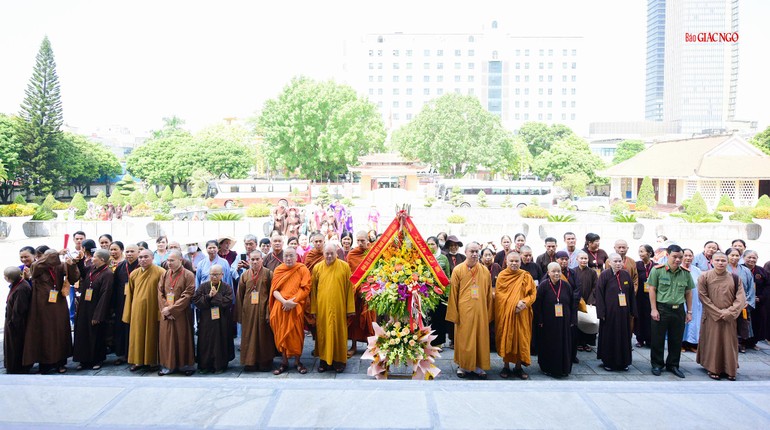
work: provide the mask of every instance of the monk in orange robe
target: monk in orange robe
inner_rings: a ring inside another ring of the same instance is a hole
[[[270,316],[269,318],[277,348],[283,357],[280,367],[273,372],[277,375],[285,372],[288,368],[289,357],[295,357],[295,366],[300,374],[307,374],[307,369],[300,361],[304,342],[303,319],[305,303],[310,294],[311,275],[308,269],[302,264],[297,262],[296,250],[289,247],[284,252],[284,263],[278,266],[273,273],[272,283],[269,299]]]
[[[366,301],[362,298],[358,289],[354,287],[356,313],[352,320],[351,324],[348,331],[348,338],[352,341],[352,345],[347,354],[350,359],[357,351],[357,342],[368,343],[368,337],[374,335],[372,324],[376,319],[376,313],[368,308]],[[347,256],[347,262],[350,268],[353,274],[364,258],[368,252],[369,240],[365,231],[359,231],[356,235],[356,247],[350,250]]]
[[[532,306],[535,301],[537,293],[536,284],[528,272],[520,269],[521,259],[519,252],[511,251],[506,258],[507,268],[501,272],[497,279],[496,290],[494,297],[495,335],[496,352],[504,361],[504,366],[501,372],[501,377],[508,378],[512,374],[521,379],[529,379],[528,374],[523,371],[522,365],[529,366],[531,362],[530,353],[530,344],[533,314]],[[516,364],[512,373],[510,369],[509,363]]]

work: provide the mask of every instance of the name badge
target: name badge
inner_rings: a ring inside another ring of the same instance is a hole
[[[211,318],[212,320],[216,320],[220,319],[220,308],[218,307],[212,307],[211,310]]]
[[[623,307],[627,306],[626,297],[626,295],[622,293],[618,295],[619,300],[619,304],[622,308]]]
[[[92,288],[88,288],[86,291],[85,298],[86,301],[90,301],[92,300],[93,290]]]
[[[52,290],[49,292],[48,301],[50,303],[56,303],[57,301],[58,295],[58,291],[56,290]]]
[[[251,304],[254,305],[255,305],[259,304],[259,295],[257,291],[252,291],[251,294]]]
[[[644,284],[643,291],[646,293],[650,292],[649,291],[649,285],[646,281]]]
[[[129,283],[127,282],[124,287],[124,295],[129,295]]]
[[[471,295],[472,299],[478,299],[479,297],[479,287],[477,286],[472,286],[471,289]]]
[[[563,306],[561,303],[557,303],[556,305],[555,303],[555,317],[563,317]]]
[[[174,304],[175,296],[173,291],[168,293],[167,294],[167,301],[169,305],[173,305]]]

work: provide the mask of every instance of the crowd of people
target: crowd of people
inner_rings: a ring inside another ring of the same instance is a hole
[[[388,317],[370,311],[349,280],[377,237],[376,228],[351,235],[345,224],[337,241],[338,223],[305,236],[296,226],[295,213],[279,210],[269,237],[244,236],[241,255],[232,249],[237,241],[227,236],[202,243],[158,237],[153,250],[146,242],[126,244],[106,234],[92,240],[80,231],[73,234],[74,250],[24,247],[19,251],[21,265],[5,268],[4,275],[11,288],[7,300],[4,338],[5,366],[8,373],[30,373],[37,363],[39,373],[65,373],[70,356],[77,369],[100,369],[114,353],[113,365],[128,365],[133,372],[147,367],[161,375],[224,372],[236,355],[234,339],[240,336],[240,362],[245,371],[272,371],[276,376],[295,368],[300,375],[309,371],[301,360],[305,340],[313,336],[313,355],[320,358],[318,371],[344,372],[347,361],[373,333],[372,322]],[[619,238],[609,254],[600,247],[600,236],[589,232],[580,250],[575,233],[565,233],[561,248],[556,238],[545,238],[545,252],[535,258],[524,234],[502,237],[500,244],[471,242],[465,245],[455,236],[441,233],[427,238],[426,243],[450,281],[446,299],[426,317],[436,334],[435,345],[453,348],[458,377],[486,379],[493,350],[503,359],[501,378],[529,379],[526,370],[535,355],[541,372],[554,377],[569,376],[578,351],[595,352],[605,371],[625,371],[632,363],[632,348],[650,347],[651,372],[659,376],[664,369],[683,379],[679,364],[682,350],[697,351],[696,358],[711,378],[735,380],[739,354],[770,338],[770,262],[758,266],[758,255],[738,239],[725,252],[712,240],[698,254],[661,236],[656,247],[641,245],[638,262],[629,256],[627,242]],[[337,218],[324,210],[320,224]]]

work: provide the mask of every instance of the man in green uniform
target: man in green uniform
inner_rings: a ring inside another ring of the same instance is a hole
[[[684,255],[682,248],[677,245],[670,245],[667,249],[668,258],[666,264],[657,265],[652,269],[647,282],[649,290],[651,309],[651,362],[653,375],[660,376],[664,363],[664,341],[668,335],[668,355],[665,361],[665,368],[681,379],[685,377],[679,367],[682,340],[685,326],[692,318],[692,311],[685,312],[684,304],[686,301],[687,309],[692,309],[692,290],[695,286],[691,276],[688,270],[680,266]]]

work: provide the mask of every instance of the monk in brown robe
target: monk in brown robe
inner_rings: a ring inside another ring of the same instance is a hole
[[[74,349],[73,360],[79,362],[76,370],[82,370],[86,368],[99,369],[106,358],[107,347],[106,343],[109,327],[108,322],[114,277],[109,265],[110,253],[102,248],[95,252],[92,260],[93,264],[86,267],[82,260],[78,263],[81,276],[78,287],[79,293],[74,331]]]
[[[356,313],[351,322],[348,332],[348,337],[352,342],[352,347],[347,351],[348,357],[352,357],[357,351],[357,342],[368,343],[368,337],[374,335],[372,322],[376,321],[376,313],[369,309],[365,301],[356,288],[355,293],[355,303]],[[347,255],[347,262],[353,274],[360,263],[361,263],[368,252],[369,243],[366,231],[359,231],[356,235],[356,242],[357,246],[349,251]]]
[[[537,292],[535,283],[528,271],[520,270],[521,260],[520,254],[516,251],[509,251],[506,258],[506,268],[498,276],[494,298],[495,340],[497,354],[504,359],[504,366],[500,374],[504,379],[513,375],[523,380],[529,379],[528,374],[523,371],[522,365],[529,366],[531,362],[530,353],[530,343],[533,314],[532,306],[535,301]],[[514,363],[515,367],[512,373],[508,363]]]
[[[488,270],[483,264],[479,264],[480,245],[472,241],[465,249],[465,261],[457,265],[452,272],[450,281],[451,285],[447,309],[446,320],[454,323],[454,349],[454,361],[458,365],[457,376],[464,379],[470,373],[474,373],[480,379],[487,379],[486,372],[490,367],[489,323],[493,320],[494,315],[492,309],[493,304],[491,282],[491,275]]]
[[[238,296],[236,306],[237,320],[242,326],[242,331],[240,351],[240,361],[246,371],[267,371],[272,370],[272,364],[275,353],[275,344],[272,330],[270,326],[270,310],[269,306],[271,285],[273,278],[273,273],[262,265],[262,255],[260,251],[254,249],[249,255],[250,268],[241,274],[237,291]],[[289,253],[297,253],[292,249],[284,251],[284,262]]]
[[[129,370],[134,372],[145,366],[155,368],[158,364],[158,342],[160,313],[158,307],[158,285],[165,272],[162,268],[153,264],[153,253],[147,249],[140,251],[138,258],[140,268],[130,273],[122,320],[130,326],[129,340],[128,363],[132,364]]]
[[[696,356],[696,362],[702,365],[707,371],[710,378],[718,380],[724,375],[733,382],[737,374],[738,357],[737,319],[746,305],[746,297],[742,283],[738,276],[727,272],[727,256],[718,250],[711,258],[714,269],[701,274],[697,283],[698,296],[703,306],[698,350]]]
[[[303,331],[306,300],[310,293],[311,275],[309,271],[303,264],[297,263],[296,250],[286,250],[283,264],[277,267],[273,275],[269,301],[270,311],[269,316],[276,347],[282,355],[282,364],[273,372],[276,376],[287,370],[290,357],[295,357],[295,367],[300,374],[307,374],[307,369],[300,361],[305,336]]]
[[[4,365],[8,374],[27,374],[30,368],[22,365],[25,329],[32,296],[32,289],[28,282],[23,278],[21,268],[14,266],[10,266],[4,270],[4,278],[10,285],[10,290],[7,297],[5,314],[3,351]]]
[[[268,255],[264,258],[263,265],[268,268],[271,272],[275,270],[276,267],[283,263],[283,236],[279,233],[274,231],[270,238],[272,250]]]
[[[183,267],[183,256],[179,250],[170,250],[167,259],[169,270],[164,273],[157,287],[157,304],[161,317],[159,328],[159,361],[161,368],[158,373],[160,377],[179,370],[190,376],[194,372],[195,358],[193,343],[191,299],[195,291],[195,275]]]
[[[76,261],[67,256],[66,263],[61,262],[58,253],[54,250],[49,249],[31,266],[32,292],[32,298],[27,322],[22,365],[31,366],[36,363],[40,363],[40,373],[47,373],[54,370],[65,374],[67,360],[72,354],[72,341],[66,297],[62,292],[65,279],[73,286],[78,280],[79,276]],[[64,249],[61,254],[67,253]]]
[[[201,373],[213,372],[222,373],[228,366],[229,362],[235,358],[233,339],[229,330],[230,314],[230,305],[233,301],[233,289],[223,278],[223,267],[217,264],[211,267],[210,280],[201,284],[195,292],[193,302],[200,311],[200,320],[198,324],[198,343],[197,347],[198,359],[198,367]]]

